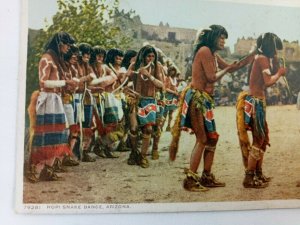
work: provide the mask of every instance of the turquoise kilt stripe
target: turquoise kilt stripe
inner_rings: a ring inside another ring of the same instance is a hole
[[[174,94],[168,92],[167,91],[165,95],[166,99],[165,111],[173,111],[177,109],[177,105],[175,104],[173,104],[174,99],[175,100],[178,100],[178,97]],[[171,101],[171,104],[168,104],[168,101]]]
[[[105,108],[104,117],[103,116],[104,124],[106,124],[117,123],[119,119],[118,118],[118,107],[115,106],[111,107]]]
[[[36,118],[36,125],[43,125],[60,124],[64,124],[66,122],[65,119],[65,114],[63,113],[59,114],[51,114],[37,115]]]
[[[35,134],[33,140],[32,145],[35,147],[39,147],[55,145],[64,144],[68,143],[68,134],[67,130],[65,130],[61,132],[46,133],[42,134]]]

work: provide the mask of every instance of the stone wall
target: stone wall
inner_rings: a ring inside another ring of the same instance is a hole
[[[294,62],[292,61],[299,62],[300,60],[300,48],[299,43],[298,41],[290,42],[284,40],[283,43],[283,50],[278,52],[279,54],[279,56],[283,56],[286,60],[287,61],[289,61]],[[240,38],[242,39],[238,39],[236,44],[234,46],[234,55],[241,56],[248,54],[252,47],[256,43],[256,39],[250,38],[244,39],[246,38]]]
[[[241,56],[243,55],[247,55],[252,48],[256,43],[256,39],[250,38],[244,39],[246,38],[239,38],[234,46],[234,52],[233,54]]]
[[[179,28],[171,27],[167,25],[162,25],[158,26],[143,24],[142,26],[142,30],[147,33],[148,33],[149,36],[156,36],[158,41],[159,40],[163,40],[171,42],[175,42],[177,41],[182,42],[189,43],[193,42],[196,36],[197,30],[193,29]]]
[[[192,44],[182,43],[177,43],[177,44],[169,42],[163,41],[152,40],[142,39],[137,39],[133,42],[132,49],[138,50],[146,43],[148,43],[156,47],[161,49],[165,54],[168,57],[174,62],[179,69],[182,74],[184,75],[186,71],[186,58],[188,58],[192,51]]]
[[[282,56],[286,58],[287,61],[292,61],[299,62],[300,60],[300,47],[298,42],[291,42],[283,41],[283,48]]]

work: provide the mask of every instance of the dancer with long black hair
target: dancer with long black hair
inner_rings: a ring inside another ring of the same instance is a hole
[[[66,118],[64,107],[61,95],[64,87],[70,90],[74,90],[78,86],[78,82],[66,78],[68,71],[63,57],[69,50],[71,45],[75,43],[74,38],[69,34],[65,32],[59,32],[54,35],[45,46],[45,51],[40,60],[39,65],[39,80],[40,90],[36,91],[32,94],[31,101],[28,109],[30,118],[30,171],[27,177],[31,182],[44,181],[52,181],[59,180],[55,170],[55,165],[59,162],[69,166],[77,166],[79,163],[71,158],[72,152],[68,143],[68,134]]]
[[[184,188],[189,191],[204,191],[209,190],[205,187],[224,187],[225,183],[217,180],[211,171],[216,147],[218,141],[219,135],[216,130],[216,126],[214,118],[213,111],[215,105],[213,96],[214,92],[214,84],[218,81],[228,72],[232,72],[240,68],[251,61],[248,57],[244,60],[238,63],[228,64],[215,52],[224,49],[225,44],[228,34],[225,28],[219,25],[211,25],[210,27],[201,31],[196,40],[193,56],[192,73],[192,80],[190,85],[183,91],[179,105],[179,110],[172,132],[173,137],[170,149],[170,159],[175,161],[181,129],[191,130],[195,133],[196,141],[194,148],[191,155],[190,164],[190,168],[185,170],[187,178],[184,181]],[[204,166],[201,178],[197,172],[202,156],[203,154]]]
[[[249,92],[243,92],[239,94],[237,105],[237,125],[240,144],[242,152],[243,162],[245,169],[245,177],[243,182],[244,188],[263,188],[268,186],[268,183],[271,179],[263,174],[262,169],[264,154],[269,143],[269,132],[266,120],[266,99],[265,94],[266,88],[276,83],[278,79],[286,74],[286,69],[280,66],[276,51],[283,48],[282,43],[278,36],[272,33],[266,33],[257,38],[257,53],[252,64],[249,82]],[[253,142],[251,146],[247,134],[247,130],[251,130]]]

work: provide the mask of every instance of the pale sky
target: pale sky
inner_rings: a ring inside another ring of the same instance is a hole
[[[212,24],[219,24],[225,27],[229,33],[229,37],[226,44],[233,50],[233,45],[239,37],[256,37],[262,33],[267,32],[272,32],[277,34],[280,38],[290,41],[300,40],[300,5],[298,1],[290,0],[251,0],[252,3],[255,2],[258,4],[233,3],[232,0],[215,1],[197,0],[120,0],[120,8],[126,11],[132,9],[136,11],[136,14],[140,15],[142,22],[146,24],[158,25],[161,20],[164,24],[168,22],[171,27],[177,27],[197,29],[207,27]],[[29,28],[39,29],[44,27],[44,19],[47,18],[49,22],[57,10],[56,0],[28,0],[28,16]],[[281,6],[288,3],[295,7],[287,6]],[[248,2],[244,0],[238,2]]]

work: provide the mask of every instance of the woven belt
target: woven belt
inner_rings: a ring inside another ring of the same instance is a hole
[[[62,98],[63,103],[65,104],[69,104],[73,102],[73,96],[70,94],[65,93]]]

